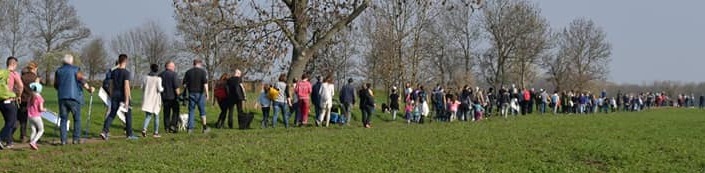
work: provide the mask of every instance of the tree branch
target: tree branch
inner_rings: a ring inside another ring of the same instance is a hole
[[[312,46],[305,50],[305,52],[309,52],[311,50],[316,50],[323,45],[328,41],[337,33],[344,28],[356,18],[364,11],[365,11],[368,6],[369,2],[369,0],[365,0],[358,6],[357,6],[351,14],[334,24],[323,36],[316,40],[314,44]]]

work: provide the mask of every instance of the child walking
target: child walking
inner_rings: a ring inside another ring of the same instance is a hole
[[[475,116],[473,120],[474,121],[481,121],[483,119],[483,115],[484,109],[480,103],[476,101],[473,107],[474,112]]]
[[[267,128],[267,123],[269,119],[270,105],[271,107],[272,101],[267,97],[267,93],[270,89],[270,86],[266,84],[262,86],[264,87],[263,88],[262,91],[258,99],[259,104],[261,107],[263,115],[263,118],[261,122],[262,128]],[[271,126],[274,127],[274,125]],[[277,122],[272,122],[275,123]]]
[[[448,106],[450,111],[450,115],[449,120],[451,122],[457,119],[457,115],[458,109],[461,103],[458,99],[457,96],[453,96],[451,97],[453,98],[449,99]],[[461,121],[465,121],[465,117],[461,116]]]
[[[44,132],[44,128],[43,123],[41,116],[41,112],[46,111],[44,105],[44,100],[40,93],[42,90],[42,86],[38,81],[30,84],[30,89],[32,90],[33,94],[29,101],[28,110],[28,115],[30,123],[31,129],[30,141],[29,145],[32,150],[38,150],[37,141],[40,139]]]

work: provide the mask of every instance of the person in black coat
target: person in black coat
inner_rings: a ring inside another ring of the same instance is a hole
[[[367,128],[371,128],[370,124],[373,108],[374,110],[375,105],[373,92],[372,92],[370,83],[367,83],[362,89],[358,91],[358,95],[360,98],[360,104],[359,106],[361,110],[362,114],[362,122],[364,127]]]
[[[235,105],[239,116],[243,114],[243,110],[242,106],[244,101],[246,101],[246,95],[242,83],[241,72],[238,68],[234,73],[232,77],[227,81],[228,93],[228,98],[227,102],[229,103],[228,120],[228,127],[232,129],[233,127],[233,114],[232,107]]]

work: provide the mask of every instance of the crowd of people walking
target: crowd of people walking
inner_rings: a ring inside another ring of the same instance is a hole
[[[587,91],[552,91],[503,86],[498,89],[465,86],[457,89],[445,88],[440,84],[429,90],[419,84],[414,87],[408,82],[404,88],[391,87],[385,103],[378,107],[371,83],[367,83],[357,86],[351,78],[340,86],[336,86],[332,75],[316,76],[313,85],[308,74],[304,74],[292,83],[287,83],[287,76],[282,73],[275,82],[263,84],[255,100],[261,109],[262,117],[261,128],[313,126],[328,127],[332,124],[348,125],[352,123],[353,106],[357,104],[361,114],[360,123],[365,128],[371,128],[372,113],[379,107],[383,115],[389,114],[392,121],[397,120],[398,114],[402,113],[406,123],[422,123],[434,121],[480,121],[490,116],[506,117],[510,115],[543,114],[589,114],[622,111],[640,111],[654,107],[670,106],[681,107],[695,107],[695,96],[682,94],[673,100],[664,93],[651,93],[627,94],[620,92],[610,97],[605,89],[597,94]],[[143,94],[141,110],[146,113],[140,136],[147,137],[149,124],[154,119],[152,137],[161,138],[159,116],[162,111],[163,133],[179,133],[181,103],[187,106],[188,117],[182,130],[190,134],[196,129],[196,109],[199,113],[202,133],[208,133],[206,102],[210,97],[207,73],[201,60],[195,59],[190,69],[185,72],[183,80],[179,80],[174,62],[166,62],[161,73],[158,64],[152,64],[143,82]],[[0,70],[0,107],[5,123],[0,133],[0,149],[12,148],[14,144],[13,133],[20,131],[20,141],[29,145],[31,149],[38,150],[37,144],[44,132],[41,114],[47,112],[41,92],[43,87],[37,74],[37,63],[29,62],[24,69],[18,72],[18,59],[10,56],[6,62],[7,68]],[[84,92],[93,93],[96,89],[91,87],[78,66],[74,65],[73,55],[66,55],[63,59],[63,65],[55,71],[53,87],[57,90],[59,113],[60,145],[68,145],[68,114],[73,118],[72,144],[81,144],[81,109],[84,104]],[[99,136],[104,140],[110,139],[110,128],[116,116],[124,117],[125,124],[124,133],[128,141],[140,138],[133,134],[132,95],[131,90],[133,74],[127,69],[129,62],[127,55],[121,54],[115,64],[106,74],[101,87],[108,95],[106,116]],[[215,83],[213,94],[221,111],[214,124],[215,128],[234,128],[234,113],[238,114],[238,121],[242,121],[244,102],[248,101],[240,69],[230,73],[224,73]],[[699,108],[705,108],[705,96],[699,96]],[[31,128],[31,134],[27,136],[28,124]],[[310,112],[314,113],[313,118],[308,117]],[[312,125],[309,119],[315,120]]]

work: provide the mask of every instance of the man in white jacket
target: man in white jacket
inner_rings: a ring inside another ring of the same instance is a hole
[[[326,127],[328,127],[330,122],[330,116],[333,103],[334,91],[335,86],[334,88],[333,80],[331,75],[329,75],[325,77],[324,82],[321,86],[319,91],[313,91],[318,93],[320,97],[320,107],[322,108],[322,112],[321,116],[317,117],[319,118],[316,124],[321,124],[325,126]]]
[[[145,78],[144,84],[144,88],[142,110],[146,113],[146,117],[143,125],[142,134],[143,137],[146,137],[147,129],[152,116],[154,116],[154,132],[153,137],[157,138],[161,137],[158,132],[159,126],[159,121],[158,114],[159,114],[162,102],[160,93],[164,90],[163,86],[161,85],[162,81],[158,74],[158,64],[150,64],[150,72]]]

